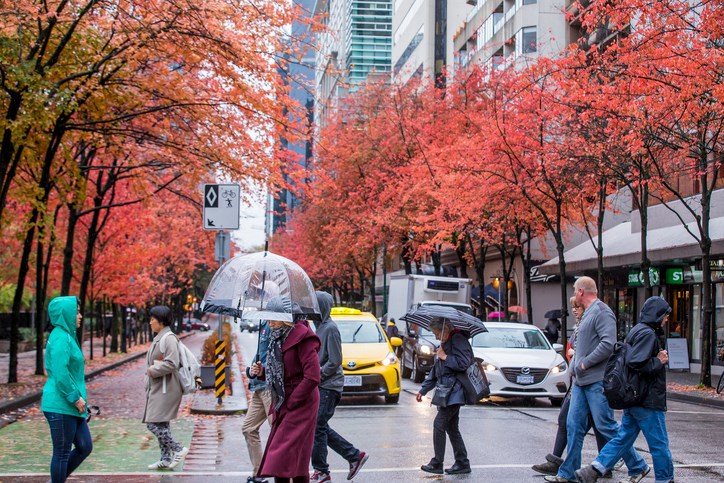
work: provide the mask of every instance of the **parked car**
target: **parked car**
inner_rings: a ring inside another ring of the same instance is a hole
[[[407,325],[407,332],[403,340],[401,365],[402,377],[411,378],[414,382],[419,383],[423,381],[427,374],[432,369],[436,351],[439,344],[431,331],[415,324],[411,323]]]
[[[375,317],[370,313],[350,308],[336,307],[331,309],[331,317],[337,324],[341,335],[343,359],[343,367],[345,378],[343,396],[355,395],[360,396],[382,395],[387,403],[393,404],[398,402],[401,389],[401,378],[399,361],[393,349],[402,344],[402,340],[394,336],[390,341]]]
[[[560,343],[551,345],[543,333],[538,327],[528,324],[486,321],[485,326],[489,331],[475,335],[471,340],[475,357],[483,360],[483,366],[490,384],[491,396],[516,397],[548,397],[554,406],[562,403],[571,381],[568,365],[561,354],[563,347]]]
[[[199,319],[195,318],[191,318],[190,321],[190,326],[192,330],[197,330],[206,331],[210,330],[210,327],[208,323],[204,322],[203,322]],[[186,319],[185,322],[188,322],[188,319]]]

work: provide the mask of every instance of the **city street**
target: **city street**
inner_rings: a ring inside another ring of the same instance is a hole
[[[543,478],[529,470],[532,464],[542,462],[552,446],[558,413],[547,401],[499,400],[461,410],[461,427],[473,469],[472,475],[450,477],[427,475],[418,469],[432,456],[432,422],[435,412],[428,399],[419,404],[413,399],[419,385],[403,380],[404,391],[398,405],[386,405],[382,398],[344,399],[332,421],[333,428],[372,456],[355,481],[368,482],[458,481],[515,482],[519,481],[542,482]],[[69,481],[97,482],[176,481],[243,481],[249,475],[250,465],[241,430],[242,416],[201,416],[189,414],[190,397],[184,400],[181,419],[171,424],[173,431],[191,450],[183,466],[174,472],[160,474],[146,470],[146,466],[158,458],[155,441],[140,420],[143,409],[142,379],[144,363],[142,358],[89,381],[89,398],[102,408],[102,414],[90,423],[95,442],[94,452]],[[724,480],[724,410],[670,401],[667,421],[678,482],[714,482]],[[25,418],[0,430],[0,481],[46,482],[50,450],[46,423],[39,410],[32,410]],[[250,360],[256,348],[256,333],[245,332],[239,335],[244,360]],[[346,481],[347,463],[330,452],[333,481]],[[185,343],[197,354],[208,332],[198,332],[185,339]],[[595,456],[595,441],[590,436],[585,443],[583,460],[589,463]],[[636,445],[649,464],[651,460],[644,440],[640,438]],[[616,481],[627,474],[621,470],[616,475]],[[269,432],[264,426],[263,440]],[[654,481],[651,476],[643,481]]]

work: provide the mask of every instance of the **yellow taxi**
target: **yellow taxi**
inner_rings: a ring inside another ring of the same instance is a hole
[[[341,335],[344,373],[345,379],[343,395],[366,396],[379,395],[385,397],[386,403],[394,404],[398,402],[401,389],[401,378],[400,365],[394,349],[402,344],[402,340],[396,336],[389,339],[373,314],[352,308],[334,307],[331,311],[331,317],[336,323]]]

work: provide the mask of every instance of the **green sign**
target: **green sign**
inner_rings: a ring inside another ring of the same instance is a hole
[[[684,280],[684,272],[682,268],[670,268],[666,270],[665,274],[666,278],[666,285],[674,285],[683,284]]]
[[[644,286],[644,275],[642,271],[639,270],[629,271],[628,285],[632,287],[639,287]],[[654,267],[649,267],[649,278],[651,286],[658,286],[660,282],[660,276],[659,269]],[[683,282],[683,275],[682,280]]]

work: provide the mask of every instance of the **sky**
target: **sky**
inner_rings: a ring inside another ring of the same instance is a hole
[[[232,248],[232,255],[236,255],[238,249],[247,251],[263,245],[265,241],[265,215],[266,203],[255,199],[250,206],[241,205],[240,210],[240,226],[239,230],[232,232],[232,240],[236,246]]]

